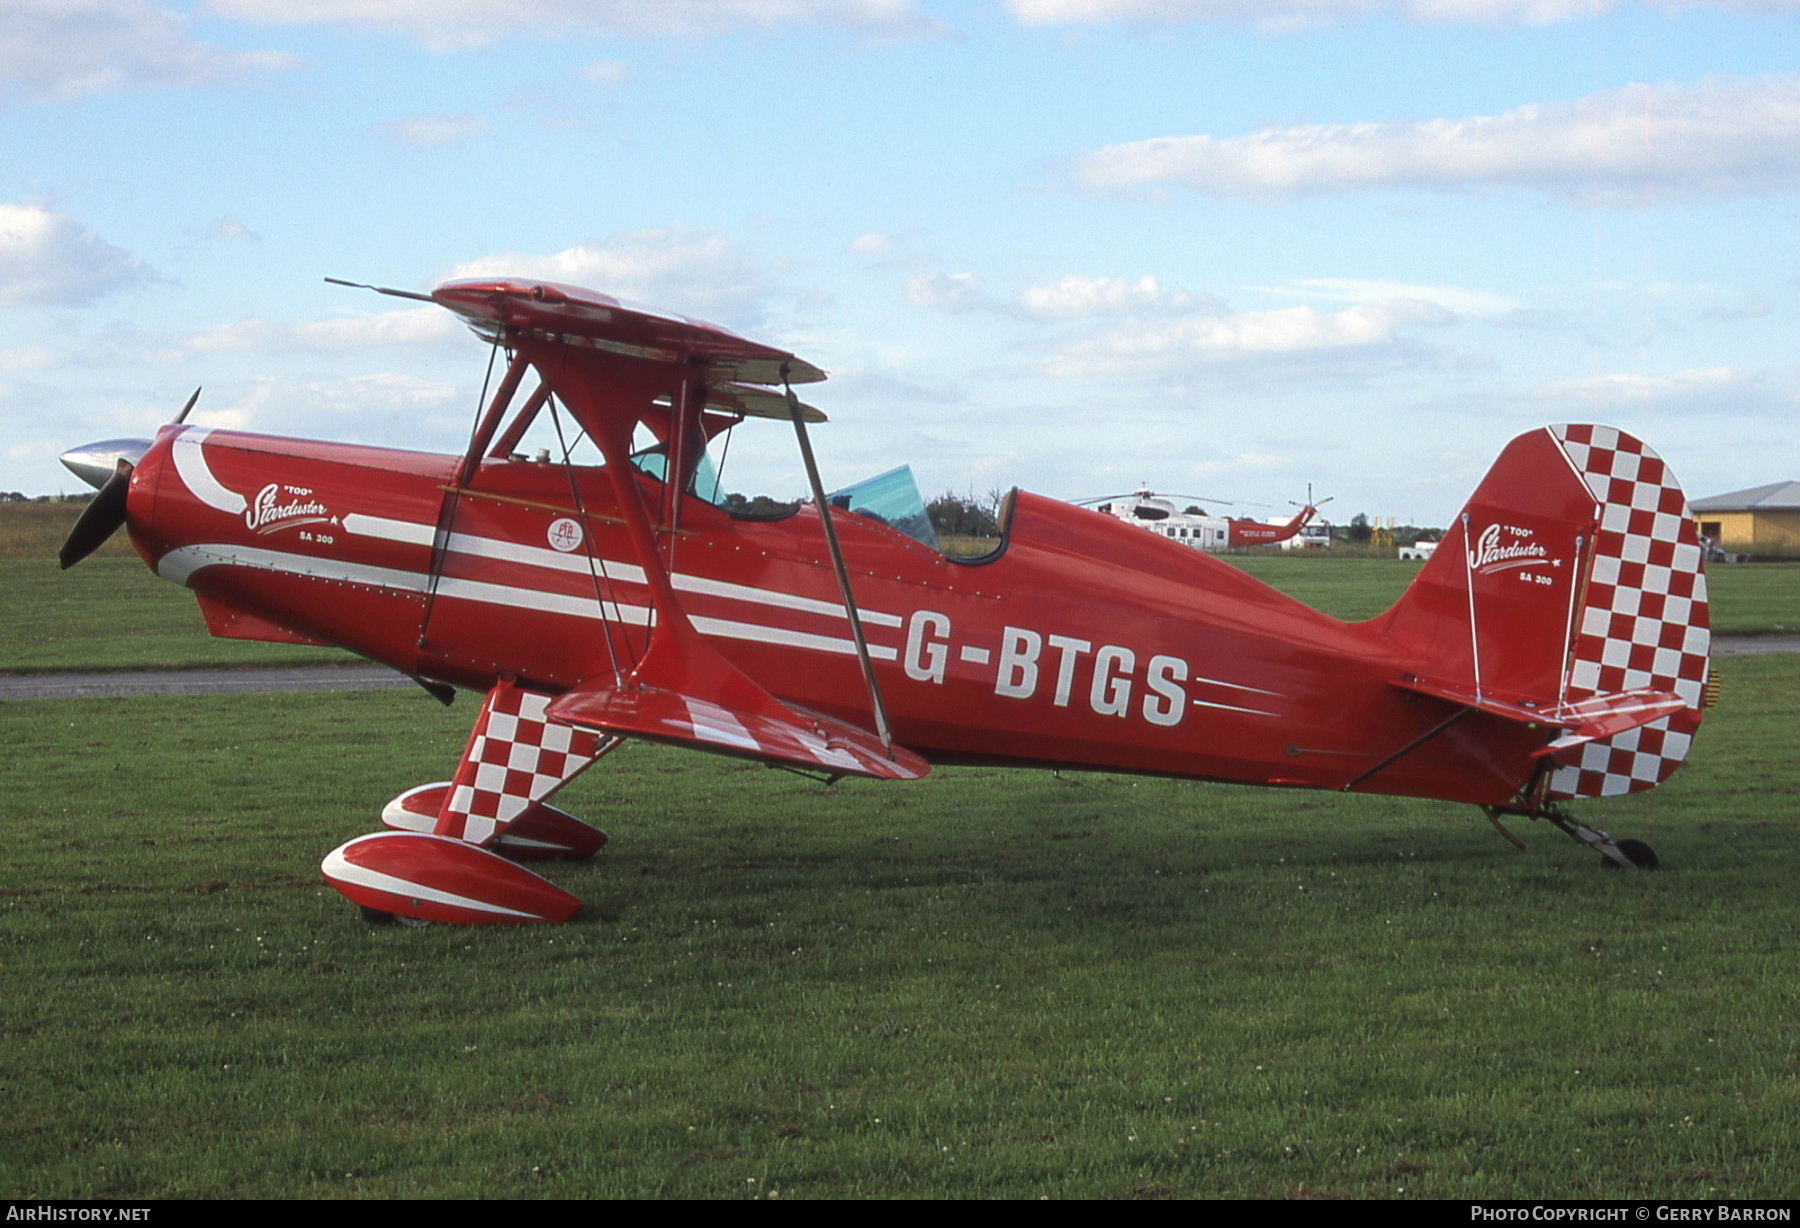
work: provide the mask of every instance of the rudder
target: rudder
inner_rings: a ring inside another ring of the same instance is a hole
[[[1710,615],[1703,547],[1687,501],[1665,462],[1638,439],[1608,426],[1574,425],[1549,428],[1602,509],[1569,666],[1571,692],[1602,694],[1646,688],[1673,692],[1684,701],[1685,709],[1651,724],[1559,753],[1548,787],[1549,798],[1615,796],[1656,787],[1684,761],[1703,716],[1710,669]]]
[[[1504,450],[1416,581],[1379,624],[1395,651],[1416,670],[1403,685],[1496,712],[1571,711],[1648,694],[1680,697],[1680,710],[1618,734],[1580,738],[1546,752],[1550,762],[1541,800],[1612,796],[1648,789],[1664,781],[1684,759],[1702,716],[1709,670],[1710,626],[1702,547],[1683,494],[1662,459],[1640,441],[1616,428],[1586,424],[1545,427],[1517,438]]]

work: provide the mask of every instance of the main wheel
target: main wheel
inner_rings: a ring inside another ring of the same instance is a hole
[[[1615,846],[1636,868],[1648,870],[1658,868],[1659,860],[1653,849],[1647,844],[1639,840],[1627,838],[1615,841]],[[1623,869],[1616,861],[1609,857],[1602,857],[1602,864],[1609,869]]]

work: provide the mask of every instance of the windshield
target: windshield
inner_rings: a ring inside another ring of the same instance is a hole
[[[941,552],[940,544],[910,467],[903,465],[826,495],[832,507],[874,520]],[[767,519],[791,515],[799,506],[797,502],[783,502],[761,495],[751,498],[735,492],[727,492],[710,454],[702,453],[689,492],[738,518]],[[666,481],[669,457],[661,444],[633,453],[632,462],[640,471],[659,481]]]
[[[702,453],[689,489],[691,493],[716,506],[726,507],[727,499],[721,484],[720,476],[709,454]],[[639,470],[660,482],[667,481],[668,457],[665,449],[661,444],[635,452],[630,459]]]
[[[942,550],[909,465],[903,465],[827,495],[833,508],[848,510],[886,525],[936,550]]]

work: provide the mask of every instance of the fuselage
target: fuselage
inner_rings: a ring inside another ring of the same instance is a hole
[[[1304,606],[1222,562],[1095,513],[1019,491],[1012,499],[1001,547],[984,559],[955,560],[883,524],[841,511],[835,518],[895,741],[934,762],[1063,766],[1504,804],[1530,780],[1541,733],[1474,713],[1427,739],[1455,709],[1393,685],[1409,665],[1381,623],[1346,624]],[[216,633],[334,643],[412,676],[482,691],[503,677],[556,693],[598,677],[628,680],[652,632],[652,602],[605,469],[491,457],[457,488],[458,457],[182,427],[166,428],[132,473],[128,521],[135,546],[157,574],[195,589]],[[869,703],[815,507],[776,520],[738,518],[698,498],[668,499],[656,478],[636,473],[648,507],[666,510],[656,538],[677,595],[697,631],[776,697],[868,727]]]

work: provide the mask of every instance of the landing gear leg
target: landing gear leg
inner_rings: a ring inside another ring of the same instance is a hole
[[[1577,841],[1595,849],[1601,854],[1604,866],[1610,869],[1655,869],[1659,864],[1659,859],[1648,844],[1634,839],[1615,840],[1607,833],[1575,821],[1555,809],[1546,809],[1539,817],[1548,821]]]

